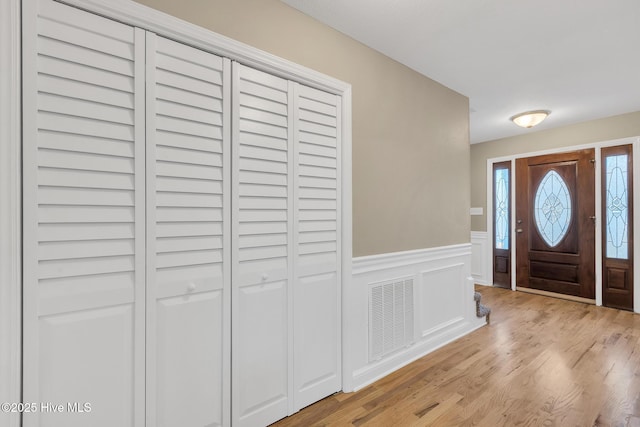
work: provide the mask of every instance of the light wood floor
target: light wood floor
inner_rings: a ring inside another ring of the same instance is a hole
[[[356,393],[338,393],[304,409],[274,426],[443,426],[580,426],[640,427],[640,315],[622,311],[496,288],[478,287],[483,296],[482,302],[492,308],[491,324],[476,331],[432,353]]]

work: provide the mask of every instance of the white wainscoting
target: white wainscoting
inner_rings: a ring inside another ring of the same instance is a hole
[[[352,304],[347,311],[348,330],[344,346],[354,368],[345,391],[357,390],[456,339],[469,333],[485,324],[485,318],[476,318],[474,298],[474,280],[471,275],[472,244],[461,244],[450,246],[353,258]],[[369,286],[382,282],[413,279],[414,289],[413,326],[414,342],[376,360],[369,360]]]
[[[471,275],[474,279],[475,283],[480,285],[491,286],[491,271],[489,271],[491,264],[490,243],[487,231],[471,231],[471,245],[472,249],[471,262]]]

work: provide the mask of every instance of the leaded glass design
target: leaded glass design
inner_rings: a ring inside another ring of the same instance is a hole
[[[495,240],[495,249],[509,249],[509,199],[508,195],[509,189],[509,169],[496,169],[494,179],[494,190],[495,198],[494,202],[495,210],[494,226]]]
[[[605,181],[606,195],[606,256],[609,258],[624,259],[628,259],[628,194],[627,190],[628,176],[628,154],[616,155],[606,157],[605,163],[606,183]]]
[[[554,247],[565,237],[570,225],[572,208],[569,190],[563,178],[554,170],[550,170],[542,179],[536,191],[534,202],[534,214],[536,226],[541,236],[549,246]]]

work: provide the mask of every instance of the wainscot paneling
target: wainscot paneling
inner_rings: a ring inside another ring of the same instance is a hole
[[[353,263],[353,280],[350,287],[353,297],[346,322],[349,326],[344,344],[354,366],[349,383],[354,391],[359,389],[452,341],[469,333],[485,324],[485,319],[476,317],[473,296],[475,279],[471,276],[472,252],[471,243],[449,246],[354,258]],[[371,338],[382,344],[371,346]],[[412,333],[412,339],[407,339],[406,333]],[[385,304],[391,298],[394,304]],[[396,321],[389,325],[389,319]],[[380,289],[376,294],[372,289]]]
[[[491,286],[490,272],[489,269],[491,264],[489,251],[490,249],[490,243],[488,233],[485,231],[471,231],[471,274],[476,284]]]

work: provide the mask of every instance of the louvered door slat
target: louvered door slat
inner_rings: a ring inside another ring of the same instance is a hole
[[[144,426],[144,229],[144,32],[49,0],[24,2],[24,181],[24,400],[36,402],[92,402],[91,424],[97,426]],[[47,425],[83,426],[88,422],[76,413],[25,413],[24,426]]]
[[[44,74],[49,74],[58,76],[66,79],[90,84],[129,93],[134,93],[134,82],[132,78],[128,76],[113,72],[109,70],[104,70],[81,64],[70,62],[63,59],[59,59],[55,57],[42,55],[38,59],[38,71]]]
[[[221,85],[215,82],[219,80],[216,76],[212,76],[212,81],[205,81],[178,73],[157,68],[155,74],[156,81],[160,85],[165,86],[185,91],[186,92],[199,94],[216,99],[222,99],[223,97]]]
[[[165,85],[158,84],[156,88],[156,99],[166,101],[187,105],[211,111],[220,111],[222,108],[222,99],[212,98],[208,96],[193,92],[191,92]]]
[[[211,54],[149,33],[147,37],[147,241],[148,247],[147,270],[148,275],[147,298],[147,421],[149,425],[166,426],[185,425],[228,425],[230,344],[230,279],[229,224],[230,209],[229,84],[229,62]],[[193,384],[203,384],[195,394]]]
[[[195,150],[178,146],[157,145],[156,152],[156,156],[157,160],[166,161],[177,163],[184,163],[192,165],[200,165],[222,167],[222,154],[205,151]],[[181,136],[174,136],[174,139],[179,139]]]
[[[155,233],[157,238],[170,237],[182,237],[205,236],[221,236],[223,233],[223,226],[222,221],[200,221],[192,218],[186,221],[157,221]]]
[[[66,96],[79,99],[83,99],[102,103],[106,105],[112,105],[126,108],[133,104],[134,94],[115,90],[82,82],[70,80],[58,76],[43,74],[39,75],[38,87],[41,92]]]
[[[45,130],[46,129],[40,129],[40,146],[44,149],[70,151],[87,154],[93,154],[117,157],[133,158],[135,155],[135,147],[133,143],[128,141],[111,140],[105,141],[104,139],[83,135],[72,134]]]
[[[118,58],[108,54],[78,46],[77,44],[58,39],[44,38],[39,39],[40,48],[45,51],[56,50],[58,58],[71,62],[77,63],[81,63],[94,68],[98,68],[127,76],[134,77],[134,71],[130,58]]]
[[[101,189],[99,188],[126,190],[134,190],[135,183],[133,174],[126,173],[115,173],[103,171],[91,170],[79,170],[42,166],[38,169],[38,179],[42,182],[46,182],[49,186],[67,187],[88,188]]]
[[[77,117],[45,111],[40,111],[37,118],[40,129],[61,132],[76,135],[92,136],[123,141],[129,141],[133,142],[135,138],[133,126],[129,125],[103,121],[84,117]]]
[[[212,249],[223,249],[223,239],[219,236],[193,236],[191,237],[159,238],[156,241],[156,250],[158,254],[170,252],[185,252]]]
[[[38,220],[40,224],[62,224],[66,223],[71,224],[99,222],[100,223],[133,223],[135,220],[135,207],[129,207],[90,206],[78,206],[71,209],[67,206],[55,204],[56,205],[41,206],[38,213]]]
[[[90,258],[105,257],[123,255],[135,255],[135,245],[133,239],[113,239],[99,242],[94,241],[84,242],[58,242],[42,243],[39,245],[38,258],[44,261],[48,260]]]
[[[162,223],[181,222],[191,221],[198,222],[221,222],[223,219],[221,209],[213,208],[200,208],[196,209],[187,207],[161,207],[156,210],[156,220]],[[215,182],[213,184],[218,185]]]
[[[222,126],[222,115],[208,108],[201,108],[197,106],[191,106],[169,101],[157,100],[156,105],[157,114],[167,116],[194,121],[206,124],[212,124],[218,126]]]
[[[128,222],[124,223],[116,222],[107,222],[93,223],[89,221],[80,221],[68,223],[64,221],[59,220],[53,223],[48,223],[40,222],[37,232],[39,242],[64,241],[98,240],[104,240],[114,238],[134,238],[135,234],[135,227],[134,222]]]
[[[46,111],[71,116],[80,117],[105,121],[132,126],[134,123],[134,117],[133,110],[124,107],[110,106],[96,102],[50,94],[42,92],[39,98],[39,107],[41,111]]]

